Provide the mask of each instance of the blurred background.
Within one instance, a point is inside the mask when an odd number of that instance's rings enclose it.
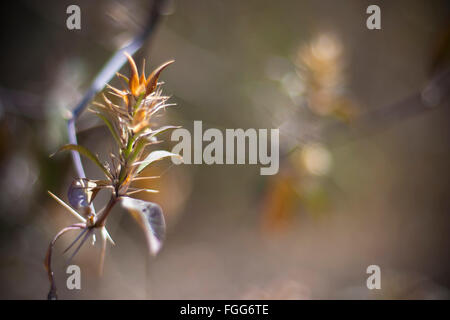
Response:
[[[148,169],[148,174],[159,174],[162,178],[147,185],[160,190],[160,194],[140,197],[160,204],[165,213],[168,231],[165,244],[158,257],[147,259],[144,235],[131,217],[118,207],[110,216],[107,226],[117,246],[108,246],[103,277],[98,277],[100,244],[84,246],[73,261],[82,269],[82,290],[65,290],[67,256],[61,253],[76,235],[66,235],[56,246],[53,261],[60,299],[429,299],[450,298],[450,215],[449,178],[450,142],[448,72],[450,65],[450,6],[447,0],[417,1],[306,0],[268,1],[166,0],[159,25],[135,56],[138,65],[146,57],[148,71],[171,58],[177,61],[163,73],[164,91],[177,106],[166,111],[160,121],[192,130],[194,120],[202,120],[205,128],[280,128],[280,172],[274,176],[259,176],[259,165],[174,165],[167,159]],[[76,175],[69,153],[48,157],[67,141],[66,114],[77,105],[108,58],[143,29],[153,1],[16,1],[2,8],[0,84],[0,299],[45,299],[49,285],[43,262],[48,244],[59,229],[76,221],[46,193],[48,189],[66,201],[67,189]],[[114,146],[106,128],[86,111],[77,122],[79,142],[103,156]],[[366,29],[366,8],[372,3],[381,7],[381,30]],[[73,3],[81,7],[81,30],[66,29],[66,8]],[[366,268],[373,263],[381,268],[381,290],[366,289]],[[84,160],[88,178],[101,178],[99,170]],[[106,193],[95,200],[98,207],[108,198]],[[166,134],[164,147],[171,149],[170,135]],[[120,72],[129,74],[127,65]]]

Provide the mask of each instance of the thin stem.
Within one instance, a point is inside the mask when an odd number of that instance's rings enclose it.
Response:
[[[113,193],[107,205],[104,210],[100,213],[94,224],[94,227],[98,228],[104,226],[106,222],[106,219],[114,206],[117,202],[119,198],[117,196],[115,193]]]
[[[49,245],[45,259],[45,263],[44,263],[47,270],[48,276],[50,283],[50,289],[47,298],[50,300],[58,299],[57,298],[55,281],[54,280],[54,276],[51,265],[53,248],[56,242],[59,238],[61,236],[67,232],[72,230],[83,229],[87,226],[83,223],[77,223],[79,224],[74,224],[61,230],[57,234],[53,239]]]
[[[86,227],[75,239],[63,252],[64,253],[65,253],[71,249],[76,242],[78,242],[78,241],[88,230]]]
[[[103,273],[104,265],[106,250],[106,240],[105,238],[102,244],[100,259],[99,268],[99,275],[101,276]]]

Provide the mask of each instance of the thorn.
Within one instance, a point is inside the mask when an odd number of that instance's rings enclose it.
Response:
[[[92,234],[93,230],[94,229],[89,229],[85,236],[84,237],[79,245],[74,252],[70,257],[68,260],[67,264],[70,264],[75,255],[76,255],[81,248],[82,246],[90,236]]]
[[[49,191],[47,191],[49,195],[53,197],[57,202],[65,208],[73,215],[79,220],[82,222],[86,222],[86,219],[84,218],[80,215],[72,208],[68,205],[66,203],[51,192]]]
[[[71,247],[81,238],[88,229],[86,228],[81,232],[80,233],[76,238],[63,252],[64,255],[68,250],[70,250]]]

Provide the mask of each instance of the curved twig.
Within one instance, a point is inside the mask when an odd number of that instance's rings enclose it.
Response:
[[[86,224],[82,223],[78,223],[64,228],[58,232],[49,245],[45,259],[44,263],[47,270],[48,276],[50,283],[50,289],[47,297],[49,301],[50,300],[54,300],[57,299],[56,285],[55,284],[53,272],[51,266],[51,261],[53,248],[56,242],[59,238],[61,236],[67,232],[73,230],[83,229],[86,228]]]

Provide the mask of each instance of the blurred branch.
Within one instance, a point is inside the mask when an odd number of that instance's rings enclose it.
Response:
[[[41,120],[44,118],[43,114],[39,108],[43,100],[41,96],[25,91],[21,90],[5,88],[6,87],[0,87],[0,115],[4,112],[16,115],[20,115],[32,119],[36,119]]]
[[[436,74],[427,84],[422,91],[417,92],[397,102],[390,105],[364,114],[358,117],[350,127],[341,123],[332,125],[325,130],[326,137],[333,137],[343,131],[346,142],[350,138],[363,135],[371,134],[396,123],[400,121],[422,113],[436,109],[440,107],[448,106],[450,95],[450,69],[446,69]]]
[[[450,69],[446,69],[436,73],[421,91],[416,92],[396,102],[384,107],[364,113],[353,120],[350,124],[345,122],[336,122],[326,125],[323,129],[324,143],[334,146],[341,145],[342,143],[351,141],[355,139],[374,134],[405,119],[447,106],[450,104]],[[298,137],[298,144],[293,148],[287,151],[285,157],[298,148],[302,143]]]
[[[320,142],[333,146],[339,146],[358,138],[365,137],[374,134],[395,124],[402,120],[450,105],[450,69],[445,69],[436,73],[428,82],[423,89],[408,96],[399,101],[378,109],[364,113],[356,118],[350,123],[340,121],[327,124],[321,129],[322,135],[313,135],[306,140],[323,140]],[[292,138],[296,139],[296,145],[285,152],[281,157],[283,158],[288,157],[291,153],[300,148],[306,142],[298,136]]]

